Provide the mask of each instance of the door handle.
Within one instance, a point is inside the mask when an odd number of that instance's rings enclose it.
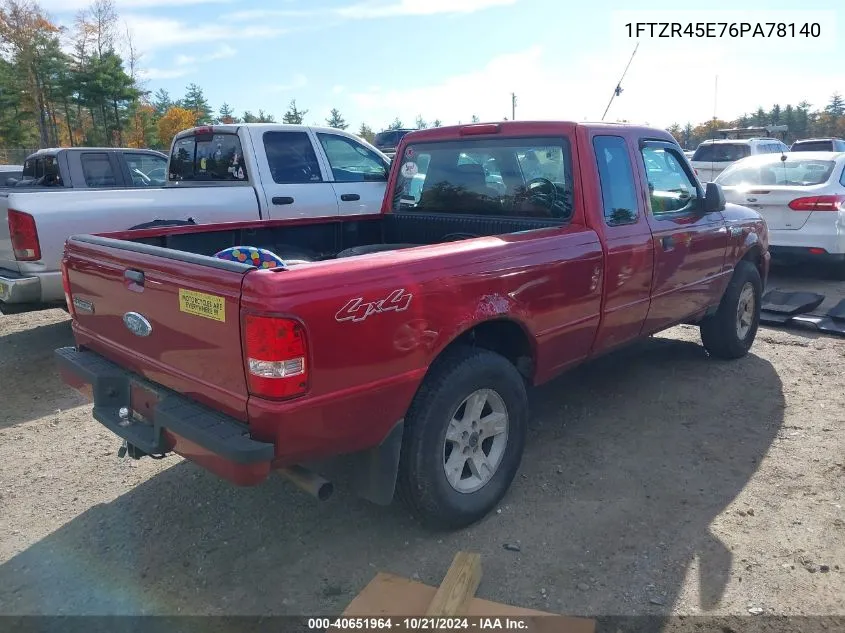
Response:
[[[339,198],[343,201],[356,201],[360,200],[360,195],[358,194],[342,194]]]
[[[124,273],[124,278],[128,281],[132,282],[140,286],[144,286],[144,273],[140,271],[132,270],[126,270]]]
[[[664,236],[661,240],[661,244],[664,251],[669,251],[673,250],[675,245],[675,241],[673,236]]]
[[[294,203],[294,198],[286,196],[278,196],[272,198],[272,203],[275,205],[289,205]]]

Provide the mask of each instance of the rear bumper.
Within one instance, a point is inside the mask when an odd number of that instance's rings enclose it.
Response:
[[[820,263],[837,264],[845,263],[845,253],[841,252],[837,253],[825,252],[826,253],[810,252],[811,247],[799,246],[770,246],[769,250],[774,261],[784,263],[802,261],[815,261]]]
[[[255,485],[264,480],[270,472],[274,453],[274,444],[252,440],[248,427],[233,418],[217,412],[121,368],[96,353],[68,347],[55,350],[57,362],[64,382],[89,396],[94,402],[93,417],[128,443],[148,454],[155,455],[175,452],[237,485]],[[132,414],[121,417],[121,409]]]
[[[0,269],[0,301],[7,304],[38,303],[41,301],[41,281],[39,277],[34,275],[22,274],[4,269]]]

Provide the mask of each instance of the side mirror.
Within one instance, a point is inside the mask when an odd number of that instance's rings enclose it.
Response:
[[[720,212],[724,210],[726,206],[726,200],[721,185],[713,182],[709,182],[704,186],[706,187],[704,200],[703,211],[706,213]]]

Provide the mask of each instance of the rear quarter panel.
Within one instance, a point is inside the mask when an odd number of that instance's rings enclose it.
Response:
[[[504,318],[517,322],[529,335],[535,356],[534,382],[545,381],[566,366],[587,357],[593,341],[600,311],[602,250],[596,233],[579,225],[384,253],[355,259],[330,261],[281,272],[259,271],[245,276],[241,306],[243,311],[293,315],[305,324],[309,348],[310,390],[307,396],[284,404],[251,398],[248,413],[253,434],[268,441],[276,435],[308,451],[321,452],[327,447],[306,444],[321,435],[341,441],[346,450],[358,450],[378,443],[398,420],[402,419],[430,364],[447,345],[477,323]],[[308,429],[301,438],[297,429]]]

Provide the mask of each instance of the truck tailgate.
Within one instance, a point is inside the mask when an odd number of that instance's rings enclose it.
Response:
[[[74,328],[78,344],[99,354],[128,370],[226,413],[239,420],[246,421],[247,391],[241,347],[240,318],[240,295],[243,276],[254,268],[243,264],[131,242],[91,236],[74,236],[67,243],[65,261],[75,317]]]

